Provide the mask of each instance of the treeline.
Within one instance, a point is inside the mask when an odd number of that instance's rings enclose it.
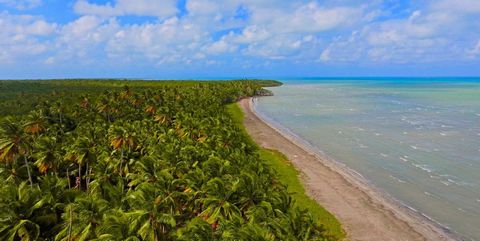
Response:
[[[67,79],[63,80],[6,80],[0,81],[0,117],[8,115],[21,115],[27,113],[38,105],[44,100],[54,101],[61,98],[64,105],[69,105],[83,94],[88,93],[92,95],[97,95],[107,90],[114,91],[120,90],[123,86],[127,85],[134,90],[141,90],[145,88],[155,88],[161,85],[165,87],[182,85],[183,86],[194,85],[198,83],[211,83],[218,84],[224,82],[216,81],[190,81],[186,80],[182,81],[148,81],[126,80],[121,81],[112,79],[91,80],[87,79]],[[273,80],[255,80],[255,84],[263,87],[272,86],[278,86],[283,83]]]
[[[245,240],[326,240],[323,228],[304,210],[296,206],[272,169],[259,158],[256,148],[236,125],[225,109],[225,104],[234,102],[240,98],[261,93],[263,84],[253,81],[206,82],[79,81],[4,82],[0,86],[3,90],[16,88],[17,92],[0,92],[0,102],[3,106],[0,127],[0,240]],[[31,103],[31,107],[26,108],[27,113],[15,112],[12,104]]]

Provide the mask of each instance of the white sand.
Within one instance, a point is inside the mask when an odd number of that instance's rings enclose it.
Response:
[[[360,178],[344,167],[314,152],[305,145],[301,144],[295,137],[277,129],[263,120],[255,112],[252,105],[252,98],[242,99],[239,103],[245,114],[244,125],[251,136],[258,144],[265,148],[278,150],[284,154],[302,174],[301,178],[309,195],[330,212],[335,215],[342,225],[347,234],[347,240],[373,240],[377,241],[398,240],[455,240],[452,236],[433,223],[413,211],[403,207],[380,192],[375,190]]]

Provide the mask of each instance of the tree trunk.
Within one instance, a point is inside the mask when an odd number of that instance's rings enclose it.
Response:
[[[69,222],[68,235],[68,241],[69,241],[73,240],[71,238],[72,227],[73,223],[73,218],[72,207],[70,207],[70,218]]]
[[[24,161],[27,168],[28,177],[29,177],[30,186],[31,186],[32,188],[33,184],[32,178],[30,170],[29,165],[26,154],[24,156]]]
[[[81,190],[81,186],[82,176],[81,172],[82,170],[80,162],[78,165],[79,165],[78,181],[78,189]]]
[[[86,172],[86,176],[87,174],[86,179],[86,189],[88,192],[88,182],[89,178],[88,173],[89,167],[88,160],[86,164],[86,170],[85,168]]]
[[[88,191],[89,188],[90,176],[92,170],[91,166],[89,169],[89,165],[87,161],[87,165],[86,163],[87,167],[86,168],[87,173],[86,182],[86,190]]]
[[[119,174],[120,172],[120,176],[123,176],[122,173],[123,164],[124,152],[122,147],[121,152],[120,167]]]
[[[159,241],[158,237],[155,223],[152,221],[152,224],[154,236],[154,241]]]
[[[67,168],[66,172],[68,184],[69,189],[71,189],[71,184],[69,174],[69,168]]]
[[[122,167],[123,169],[123,162],[124,152],[122,147],[121,152],[120,168],[120,176],[123,177],[122,171],[123,173]],[[125,187],[125,183],[123,182],[123,178],[122,179],[122,194],[124,193]]]

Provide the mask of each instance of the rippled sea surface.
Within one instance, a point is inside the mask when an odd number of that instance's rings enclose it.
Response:
[[[375,186],[412,208],[468,239],[480,240],[480,79],[369,79],[349,80],[345,79],[329,80],[289,80],[283,87],[270,88],[276,96],[261,98],[257,101],[256,109],[263,115],[296,134],[329,156],[361,174]]]

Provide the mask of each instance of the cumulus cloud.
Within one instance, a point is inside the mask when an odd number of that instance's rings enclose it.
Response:
[[[327,48],[325,49],[321,52],[319,60],[323,62],[328,62],[330,59],[330,48]]]
[[[364,61],[402,63],[423,62],[434,62],[466,59],[465,49],[464,45],[472,42],[471,38],[477,38],[479,34],[475,34],[480,27],[476,21],[472,21],[471,16],[480,17],[479,1],[462,0],[458,1],[448,0],[443,0],[430,3],[422,9],[413,10],[409,15],[401,18],[393,18],[366,24],[349,36],[341,36],[331,41],[320,60],[327,61]],[[469,54],[471,57],[474,50],[469,50]]]
[[[454,12],[459,13],[466,13],[471,14],[480,13],[480,1],[474,0],[441,0],[432,5],[433,10],[438,11]]]
[[[293,33],[304,32],[308,33],[317,32],[321,32],[333,29],[344,28],[359,21],[363,17],[362,9],[349,7],[339,7],[325,8],[314,2],[299,6],[293,11],[289,9],[273,10],[268,8],[255,10],[252,18],[255,23],[265,25],[275,32],[286,33]]]
[[[250,18],[245,24],[241,31],[231,32],[222,39],[232,45],[240,46],[239,49],[241,53],[247,56],[252,56],[274,60],[298,59],[319,58],[314,56],[314,51],[319,51],[319,39],[313,36],[324,34],[330,31],[340,32],[346,31],[355,26],[368,21],[366,6],[356,6],[348,7],[335,5],[330,7],[322,6],[318,2],[301,3],[295,2],[283,3],[280,7],[274,8],[269,7],[270,1],[260,1],[250,4],[243,2],[248,8]]]
[[[220,14],[221,2],[219,5],[219,2],[210,0],[189,0],[191,1],[187,1],[186,6],[187,11],[193,16],[202,15],[206,15],[210,17]]]
[[[99,4],[91,3],[87,0],[78,0],[74,6],[75,11],[80,14],[92,15],[109,16],[137,15],[140,16],[154,16],[163,18],[168,17],[175,15],[178,11],[176,7],[176,0],[134,0],[136,1],[128,0],[116,0],[114,4],[109,2],[103,5]]]
[[[249,45],[243,50],[243,54],[250,56],[255,56],[270,60],[296,60],[311,61],[314,53],[319,51],[318,46],[318,39],[310,35],[277,35],[264,42],[259,42]]]
[[[479,39],[475,46],[471,49],[467,51],[468,55],[471,57],[476,57],[480,55],[480,41]]]
[[[0,62],[6,63],[9,62],[13,62],[17,59],[27,56],[34,56],[45,52],[48,48],[48,42],[39,40],[39,38],[47,36],[55,32],[57,28],[56,24],[49,23],[43,19],[38,17],[27,15],[13,15],[3,12],[5,13],[0,13],[0,33],[0,46],[2,46],[0,53]]]
[[[93,63],[145,63],[158,66],[174,63],[207,65],[228,62],[246,66],[250,65],[281,62],[336,63],[380,62],[391,63],[422,62],[467,59],[480,55],[480,24],[476,19],[480,18],[480,3],[476,0],[430,0],[414,3],[401,11],[386,9],[384,1],[325,0],[321,1],[309,0],[288,1],[268,0],[186,0],[182,10],[177,7],[181,5],[177,0],[111,0],[100,4],[92,0],[76,0],[73,6],[76,19],[66,23],[50,23],[40,16],[16,15],[5,12],[0,14],[0,44],[7,47],[0,49],[0,61],[14,60],[15,56],[40,55],[44,63],[49,64],[72,62]],[[29,8],[40,5],[42,0],[26,0],[20,1],[0,0],[0,4]],[[155,17],[146,21],[138,20],[132,22],[128,20],[130,15]]]
[[[116,32],[113,37],[108,40],[106,50],[109,56],[115,58],[121,56],[127,56],[131,60],[149,60],[156,63],[187,62],[192,59],[195,53],[199,52],[201,47],[206,45],[210,37],[199,28],[195,27],[194,23],[173,17],[161,23],[153,23],[123,27]]]
[[[62,26],[58,31],[54,44],[54,48],[56,49],[56,53],[48,59],[49,64],[58,63],[72,60],[78,63],[89,63],[97,61],[101,62],[104,58],[104,54],[98,55],[105,52],[105,44],[118,29],[121,28],[115,18],[105,19],[97,16],[87,15],[79,18],[74,21]]]
[[[245,44],[256,43],[261,42],[266,40],[272,36],[272,33],[264,26],[251,25],[246,27],[245,27],[240,34],[236,34],[232,33],[229,34],[228,38],[231,38],[231,42],[232,41],[239,44]]]
[[[214,42],[204,48],[206,53],[215,55],[220,54],[227,53],[231,53],[237,50],[237,46],[229,43],[224,39],[221,39],[221,40]]]
[[[9,7],[11,7],[20,10],[26,10],[35,8],[41,5],[42,4],[42,0],[0,0],[0,4],[3,4]]]

